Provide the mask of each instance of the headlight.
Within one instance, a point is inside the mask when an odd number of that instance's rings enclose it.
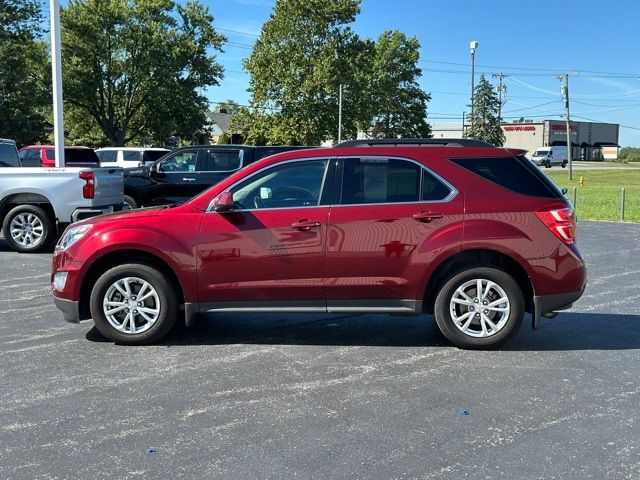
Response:
[[[90,224],[86,225],[83,225],[69,229],[66,232],[59,241],[56,247],[56,250],[61,251],[65,250],[72,245],[82,238],[91,228]]]

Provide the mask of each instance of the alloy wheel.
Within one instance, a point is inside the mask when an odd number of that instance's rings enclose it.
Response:
[[[454,324],[463,333],[472,337],[483,338],[495,335],[503,328],[508,321],[511,309],[508,297],[504,289],[491,280],[479,278],[467,281],[458,287],[454,292],[449,303],[450,314]]]
[[[131,335],[143,333],[151,328],[156,322],[160,314],[160,300],[157,292],[149,282],[137,277],[125,277],[115,281],[107,290],[103,299],[103,312],[110,325],[119,331]]]
[[[9,229],[12,239],[19,245],[23,247],[30,248],[40,244],[43,240],[44,236],[44,226],[42,220],[36,215],[32,213],[20,213],[11,220]]]

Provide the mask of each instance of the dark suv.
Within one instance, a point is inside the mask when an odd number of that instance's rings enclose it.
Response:
[[[178,203],[193,197],[232,174],[244,166],[271,155],[287,151],[308,148],[299,146],[257,146],[231,145],[198,145],[175,149],[147,167],[125,171],[125,201],[131,208]]]
[[[534,329],[542,318],[568,307],[582,295],[586,280],[585,264],[577,247],[572,206],[555,185],[518,150],[500,149],[472,140],[417,140],[347,142],[332,148],[281,153],[252,164],[182,205],[97,217],[69,227],[56,247],[51,280],[55,301],[69,322],[91,317],[104,336],[123,343],[150,343],[163,337],[178,320],[180,311],[188,326],[199,313],[234,312],[304,312],[418,314],[432,312],[442,333],[454,344],[466,348],[491,348],[502,344],[518,331],[526,311],[532,315]]]

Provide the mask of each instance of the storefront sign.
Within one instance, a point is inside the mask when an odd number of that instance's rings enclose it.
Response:
[[[503,127],[504,131],[535,131],[535,126],[529,125],[508,125],[510,126],[505,126]]]

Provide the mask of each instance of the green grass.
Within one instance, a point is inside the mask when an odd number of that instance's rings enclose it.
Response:
[[[566,170],[545,172],[557,185],[568,189],[568,197],[573,199],[573,186],[577,187],[576,212],[581,219],[596,220],[611,220],[620,221],[621,188],[625,186],[625,221],[640,222],[640,169],[636,170],[579,170],[573,172],[574,179],[570,181]],[[580,187],[579,180],[581,176],[585,183]]]
[[[633,168],[640,168],[640,162],[635,162],[613,161],[600,161],[596,162],[590,161],[573,161],[574,165],[578,165],[588,167],[592,165],[596,168],[599,167],[610,167],[614,168],[618,167]]]

